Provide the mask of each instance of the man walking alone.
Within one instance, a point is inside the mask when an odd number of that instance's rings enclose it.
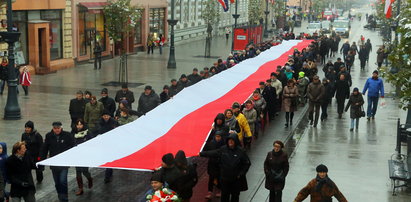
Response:
[[[374,120],[378,105],[378,101],[381,93],[381,98],[384,98],[384,85],[382,80],[378,76],[379,72],[375,69],[371,78],[368,78],[363,89],[362,93],[364,96],[368,89],[368,95],[367,102],[368,100],[367,115],[367,120],[370,120],[371,117]]]
[[[309,107],[308,112],[309,110],[309,115],[310,125],[313,125],[313,127],[316,127],[318,123],[320,108],[324,94],[325,90],[324,87],[319,80],[319,78],[317,75],[313,77],[313,82],[308,85],[307,91],[307,95],[309,99]],[[315,110],[315,120],[313,116]]]

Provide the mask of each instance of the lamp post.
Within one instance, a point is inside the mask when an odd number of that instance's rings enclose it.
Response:
[[[168,24],[171,26],[170,39],[170,47],[169,58],[167,68],[176,68],[175,52],[174,39],[174,27],[177,23],[179,21],[174,19],[175,4],[175,0],[171,0],[171,19],[167,20]]]
[[[4,119],[9,120],[14,120],[21,119],[21,113],[20,108],[18,103],[17,92],[17,74],[15,69],[14,48],[14,43],[19,40],[20,32],[13,32],[12,7],[12,0],[7,0],[7,32],[0,32],[1,40],[8,44],[8,77],[7,81],[8,87],[8,95],[6,104],[5,108]]]
[[[268,16],[270,12],[269,13],[268,6],[268,0],[266,0],[266,9],[264,13],[265,15],[265,22],[264,33],[264,37],[267,38],[268,36]]]
[[[234,28],[232,32],[233,37],[232,38],[232,45],[231,52],[233,52],[234,48],[234,29],[237,28],[237,21],[240,16],[238,13],[238,1],[239,0],[235,1],[235,14],[232,15],[234,19]]]

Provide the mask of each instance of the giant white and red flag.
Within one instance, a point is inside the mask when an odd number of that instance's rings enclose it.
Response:
[[[288,61],[288,56],[293,54],[294,48],[302,49],[308,46],[312,41],[290,40],[262,52],[259,56],[243,61],[235,66],[212,77],[184,89],[172,99],[160,105],[135,121],[117,128],[99,136],[51,158],[41,161],[38,165],[59,166],[94,167],[150,171],[160,166],[162,156],[167,153],[175,153],[179,150],[185,151],[187,157],[197,156],[202,149],[208,137],[215,116],[231,106],[234,101],[244,102],[257,87],[259,82],[269,78],[270,73],[276,71],[277,65],[283,65]]]

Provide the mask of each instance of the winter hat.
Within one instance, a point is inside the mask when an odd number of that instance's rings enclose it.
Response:
[[[373,74],[377,74],[378,76],[379,73],[376,69],[375,71],[374,69]]]
[[[146,88],[143,90],[152,90],[152,86],[148,85],[144,87]]]
[[[62,125],[63,124],[59,121],[56,121],[52,123],[52,126],[55,127],[61,127]]]
[[[169,86],[168,85],[164,85],[163,90],[165,89],[169,89]]]
[[[150,182],[151,181],[155,181],[159,182],[164,183],[163,176],[162,178],[161,172],[154,172],[152,175]]]
[[[174,165],[175,161],[173,154],[169,153],[166,154],[162,157],[162,161],[167,165]]]
[[[305,73],[303,72],[299,72],[299,77],[301,78],[305,77]]]
[[[122,86],[122,88],[128,88],[128,87],[127,83],[123,83]]]
[[[327,174],[328,170],[328,169],[325,165],[321,164],[316,167],[316,172],[326,172]]]
[[[232,106],[232,109],[240,108],[241,107],[239,103],[238,102],[234,102]]]
[[[34,123],[33,122],[29,120],[29,122],[28,120],[25,124],[25,128],[29,128],[34,129]]]
[[[187,163],[187,159],[184,151],[180,150],[176,153],[175,158],[175,162],[180,164],[183,165],[187,165],[188,161]]]
[[[277,74],[274,72],[272,72],[270,76],[274,76],[277,77]]]
[[[110,112],[108,110],[104,110],[102,114],[102,116],[106,115],[110,115],[111,116]]]
[[[353,92],[359,92],[359,90],[356,86],[353,90]]]
[[[180,78],[180,79],[184,78],[186,78],[188,77],[184,74],[182,74]]]
[[[108,94],[108,89],[107,88],[103,88],[101,91],[101,94]]]

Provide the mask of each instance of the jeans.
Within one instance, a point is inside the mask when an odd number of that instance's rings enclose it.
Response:
[[[222,180],[221,183],[221,202],[239,202],[240,189],[240,185],[239,180],[230,181],[226,181]]]
[[[309,111],[309,119],[310,121],[314,121],[314,125],[315,127],[318,123],[320,109],[320,105],[322,104],[319,103],[310,101],[309,104],[308,113]],[[314,118],[314,114],[315,112],[315,116]]]
[[[67,183],[68,168],[62,167],[56,167],[58,168],[54,168],[50,169],[52,170],[53,177],[55,184],[55,186],[58,196],[60,202],[68,202],[68,181]]]
[[[354,127],[354,125],[357,130],[359,126],[359,118],[354,118],[356,119],[351,119],[351,127],[349,128],[353,129]]]
[[[159,48],[159,53],[162,54],[162,47],[164,46],[160,45],[158,46]]]
[[[282,190],[277,190],[279,191],[270,191],[269,198],[269,202],[281,202],[282,200]]]
[[[30,190],[26,196],[22,197],[13,197],[11,198],[11,202],[21,202],[22,200],[22,199],[26,202],[34,202],[36,201],[35,196],[35,192],[34,190]]]
[[[367,117],[374,117],[375,115],[377,110],[379,97],[372,97],[368,96],[368,102],[367,113]]]

